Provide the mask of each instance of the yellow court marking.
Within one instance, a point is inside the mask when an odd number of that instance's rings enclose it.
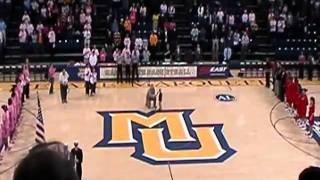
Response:
[[[150,81],[146,81],[134,82],[133,86],[129,83],[118,84],[114,81],[101,81],[97,83],[97,88],[146,88],[151,82],[155,87],[160,88],[165,88],[178,87],[182,88],[187,87],[204,87],[227,86],[265,86],[265,79],[261,78],[259,79],[234,79],[216,80],[208,79],[186,80],[168,80]],[[30,88],[33,90],[37,89],[40,90],[48,90],[50,85],[48,82],[31,82]],[[80,89],[84,88],[84,84],[81,80],[76,82],[69,82],[69,89]],[[0,83],[0,91],[9,91],[14,83]],[[303,80],[299,82],[303,85],[320,85],[320,80],[313,81]],[[54,86],[55,88],[59,88],[59,84],[56,82]]]

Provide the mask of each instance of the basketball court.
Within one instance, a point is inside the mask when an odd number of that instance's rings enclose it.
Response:
[[[109,82],[101,82],[98,86],[97,94],[93,97],[86,96],[81,83],[72,83],[70,88],[68,104],[61,104],[59,91],[56,86],[55,95],[48,95],[47,83],[32,83],[31,99],[26,103],[24,115],[29,123],[22,124],[22,132],[29,132],[28,136],[22,136],[14,149],[26,147],[33,143],[32,128],[32,119],[36,113],[37,105],[36,91],[39,91],[44,120],[46,140],[51,141],[60,141],[66,143],[71,149],[74,140],[78,140],[84,153],[83,172],[83,180],[125,180],[129,179],[146,180],[189,180],[200,179],[207,180],[211,179],[228,180],[234,179],[243,180],[289,180],[297,178],[302,169],[311,165],[320,165],[320,147],[315,140],[306,136],[304,131],[295,125],[294,121],[285,110],[284,105],[277,100],[271,90],[264,87],[263,79],[243,80],[232,79],[227,81],[223,80],[183,81],[160,81],[152,82],[158,91],[160,87],[163,92],[163,111],[159,112],[150,110],[145,107],[145,100],[149,82],[139,82],[132,87],[128,85],[119,85]],[[320,94],[318,82],[312,82],[304,81],[304,85],[308,90],[308,96],[316,96],[316,116],[319,116]],[[2,83],[0,96],[3,103],[8,96],[8,85]],[[233,101],[223,101],[225,97],[219,100],[215,97],[220,94],[234,96]],[[0,175],[0,179],[11,179],[12,169]],[[14,163],[14,160],[5,159],[2,170]],[[24,156],[11,153],[9,157],[17,157],[15,161]]]

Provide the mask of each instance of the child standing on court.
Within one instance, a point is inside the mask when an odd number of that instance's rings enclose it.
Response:
[[[162,95],[163,97],[162,91],[163,90],[159,89],[158,94],[160,95],[158,96],[159,108],[160,112],[162,109],[162,97],[163,99]]]

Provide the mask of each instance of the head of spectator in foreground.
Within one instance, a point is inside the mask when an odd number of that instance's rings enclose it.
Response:
[[[320,168],[318,167],[311,166],[307,168],[302,171],[299,176],[299,180],[319,180],[320,178]]]
[[[78,180],[77,176],[75,172],[72,164],[66,157],[61,147],[64,147],[64,145],[58,142],[52,142],[50,143],[46,143],[40,144],[31,149],[29,153],[19,164],[15,170],[13,180]]]
[[[27,156],[20,162],[18,166],[15,170],[13,180],[72,180],[78,180],[77,176],[71,163],[66,157],[63,149],[64,145],[58,142],[52,142],[40,144],[32,148]]]

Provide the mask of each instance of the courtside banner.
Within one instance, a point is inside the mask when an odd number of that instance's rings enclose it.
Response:
[[[158,79],[170,79],[189,78],[196,78],[197,76],[197,66],[141,66],[143,67],[139,67],[139,78]],[[104,80],[109,79],[115,79],[116,77],[116,67],[100,67],[100,79]]]
[[[216,65],[198,65],[198,78],[227,78],[229,75],[229,70],[227,66],[226,65],[218,64]]]

